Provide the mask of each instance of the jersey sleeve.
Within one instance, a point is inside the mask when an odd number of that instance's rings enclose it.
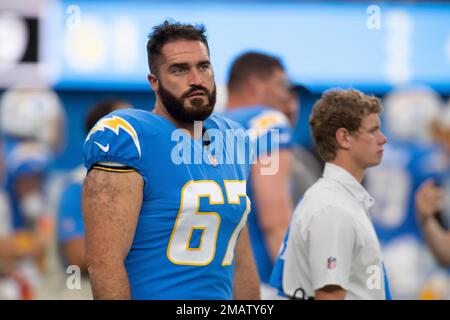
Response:
[[[257,115],[249,120],[249,134],[252,140],[254,152],[256,157],[264,156],[264,155],[284,149],[292,148],[293,142],[293,132],[288,119],[284,114],[276,110],[267,110]]]
[[[348,289],[351,268],[353,257],[353,250],[356,240],[356,235],[351,217],[344,211],[340,208],[328,206],[320,213],[312,218],[308,228],[307,244],[309,255],[309,262],[313,289],[317,290],[329,285],[337,285],[344,289]]]
[[[63,190],[58,207],[57,232],[59,241],[64,243],[78,237],[85,237],[84,229],[82,217],[82,211],[81,200],[82,188],[81,184],[75,183],[69,185]]]
[[[84,164],[88,171],[97,166],[101,166],[103,170],[118,172],[123,172],[135,170],[143,177],[146,183],[147,176],[142,158],[142,140],[141,135],[143,135],[138,119],[132,116],[127,114],[121,110],[122,112],[117,111],[110,114],[99,120],[87,135],[83,148]],[[109,167],[103,164],[111,164]],[[116,166],[120,164],[123,166]]]

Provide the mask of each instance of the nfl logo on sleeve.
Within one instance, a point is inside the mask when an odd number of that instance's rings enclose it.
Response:
[[[327,261],[327,268],[330,269],[334,269],[336,266],[336,258],[334,257],[329,257]]]

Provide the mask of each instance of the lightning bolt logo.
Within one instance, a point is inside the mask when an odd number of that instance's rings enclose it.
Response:
[[[104,131],[105,128],[110,130],[114,132],[118,137],[120,128],[128,134],[132,139],[138,151],[140,158],[141,156],[141,149],[138,137],[136,132],[129,122],[128,122],[122,118],[117,116],[112,116],[114,117],[101,119],[89,132],[85,141],[88,141],[93,134],[98,131]]]

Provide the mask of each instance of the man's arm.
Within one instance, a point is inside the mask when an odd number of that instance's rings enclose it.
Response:
[[[417,214],[420,225],[427,243],[431,249],[436,260],[443,266],[450,266],[450,232],[448,232],[441,227],[435,218],[434,215],[437,211],[442,209],[444,195],[442,190],[434,184],[431,180],[428,180],[422,184],[416,193],[415,197]]]
[[[124,261],[129,251],[134,237],[137,221],[142,204],[143,192],[143,179],[137,172],[117,173],[93,169],[88,174],[85,181],[82,198],[83,215],[86,234],[86,260],[93,293],[95,299],[131,299],[131,292],[127,273],[124,265]]]
[[[260,296],[259,287],[260,289],[259,279],[250,244],[248,234],[247,226],[244,226],[237,241],[235,251],[235,264],[234,279],[233,296],[235,300],[259,300]]]
[[[355,248],[356,242],[356,234],[354,228],[354,221],[351,215],[345,210],[333,205],[326,205],[312,217],[305,232],[309,235],[306,242],[308,254],[308,261],[310,272],[309,276],[314,290],[315,299],[344,299],[346,295],[351,276],[351,268],[354,262],[353,248]]]
[[[265,175],[261,174],[264,166],[259,158],[257,163],[253,166],[251,174],[254,196],[258,210],[258,219],[261,227],[264,233],[270,256],[274,262],[275,261],[287,229],[289,225],[292,213],[292,200],[289,185],[292,172],[292,151],[285,149],[278,152],[279,160],[279,169],[272,175]],[[273,161],[276,158],[272,157]]]
[[[318,300],[344,300],[346,295],[346,290],[345,290],[339,286],[335,285],[328,285],[324,287],[315,291],[315,299]]]

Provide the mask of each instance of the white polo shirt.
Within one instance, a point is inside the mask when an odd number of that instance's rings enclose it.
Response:
[[[346,299],[386,299],[383,267],[380,247],[368,210],[374,203],[373,199],[359,182],[346,170],[336,165],[327,163],[323,175],[305,194],[303,199],[295,210],[291,223],[289,236],[284,254],[283,285],[283,292],[292,297],[297,290],[296,296],[302,296],[301,291],[307,297],[314,297],[314,291],[329,285],[337,285],[347,290]]]

